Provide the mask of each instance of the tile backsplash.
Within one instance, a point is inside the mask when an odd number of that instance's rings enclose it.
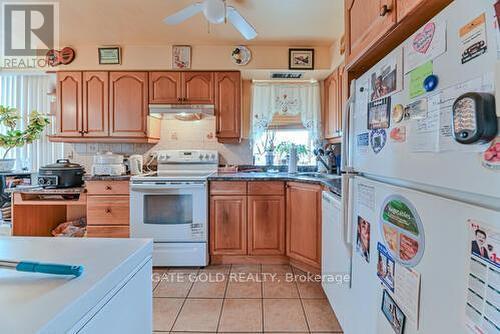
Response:
[[[253,163],[252,152],[249,142],[245,138],[240,144],[219,144],[215,136],[215,121],[213,117],[209,117],[198,121],[182,121],[174,119],[163,119],[161,123],[161,139],[156,145],[146,144],[129,144],[125,143],[119,144],[90,143],[72,144],[65,144],[64,148],[65,156],[73,161],[83,165],[89,172],[92,164],[92,157],[98,152],[104,152],[109,151],[126,155],[137,154],[144,154],[146,162],[151,153],[159,150],[172,149],[202,149],[217,150],[219,153],[220,164],[227,164],[248,165]]]

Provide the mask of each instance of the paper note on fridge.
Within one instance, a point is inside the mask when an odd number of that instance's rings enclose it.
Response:
[[[411,100],[426,93],[424,86],[424,80],[429,76],[433,74],[433,65],[432,61],[429,61],[419,66],[410,72],[409,77],[409,94]]]
[[[415,33],[406,43],[404,47],[405,51],[405,74],[413,70],[419,66],[427,62],[436,58],[446,52],[446,22],[435,21],[431,21]]]
[[[460,30],[459,34],[461,42],[461,59],[462,65],[486,53],[487,49],[486,26],[486,16],[484,13],[479,16],[470,22],[463,26]]]
[[[468,287],[466,303],[465,307],[466,311],[466,325],[470,332],[479,334],[488,333],[498,333],[500,330],[500,231],[487,224],[472,219],[468,221],[469,225],[470,236],[469,240],[470,258],[468,278]]]

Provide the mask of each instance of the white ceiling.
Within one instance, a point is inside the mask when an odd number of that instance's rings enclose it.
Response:
[[[255,27],[259,34],[255,40],[246,42],[230,24],[212,25],[209,34],[207,22],[201,13],[178,26],[169,26],[162,23],[163,18],[197,1],[195,0],[59,0],[60,4],[61,45],[145,45],[186,44],[197,45],[220,44],[275,45],[318,46],[330,45],[343,34],[343,0],[228,0],[228,4],[236,7],[245,18]]]

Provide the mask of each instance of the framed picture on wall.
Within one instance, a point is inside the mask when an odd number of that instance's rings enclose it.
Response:
[[[304,49],[291,48],[289,51],[289,70],[314,70],[314,49]]]
[[[174,45],[172,48],[172,68],[175,69],[190,69],[191,67],[191,46],[179,45]]]
[[[117,64],[117,65],[121,64],[121,48],[119,47],[100,47],[99,46],[98,51],[99,64],[107,64],[105,65],[113,64]]]

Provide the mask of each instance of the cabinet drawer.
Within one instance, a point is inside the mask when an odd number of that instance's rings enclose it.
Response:
[[[129,226],[87,226],[87,237],[104,238],[129,238]]]
[[[87,200],[87,225],[129,225],[129,197],[123,196],[118,197],[94,196],[89,196]]]
[[[247,182],[237,181],[211,181],[210,184],[210,195],[229,195],[233,194],[238,195],[245,195],[247,191]]]
[[[284,195],[285,191],[285,186],[284,182],[276,181],[253,181],[248,183],[248,195]]]
[[[89,195],[129,195],[129,181],[86,181],[86,188]]]

